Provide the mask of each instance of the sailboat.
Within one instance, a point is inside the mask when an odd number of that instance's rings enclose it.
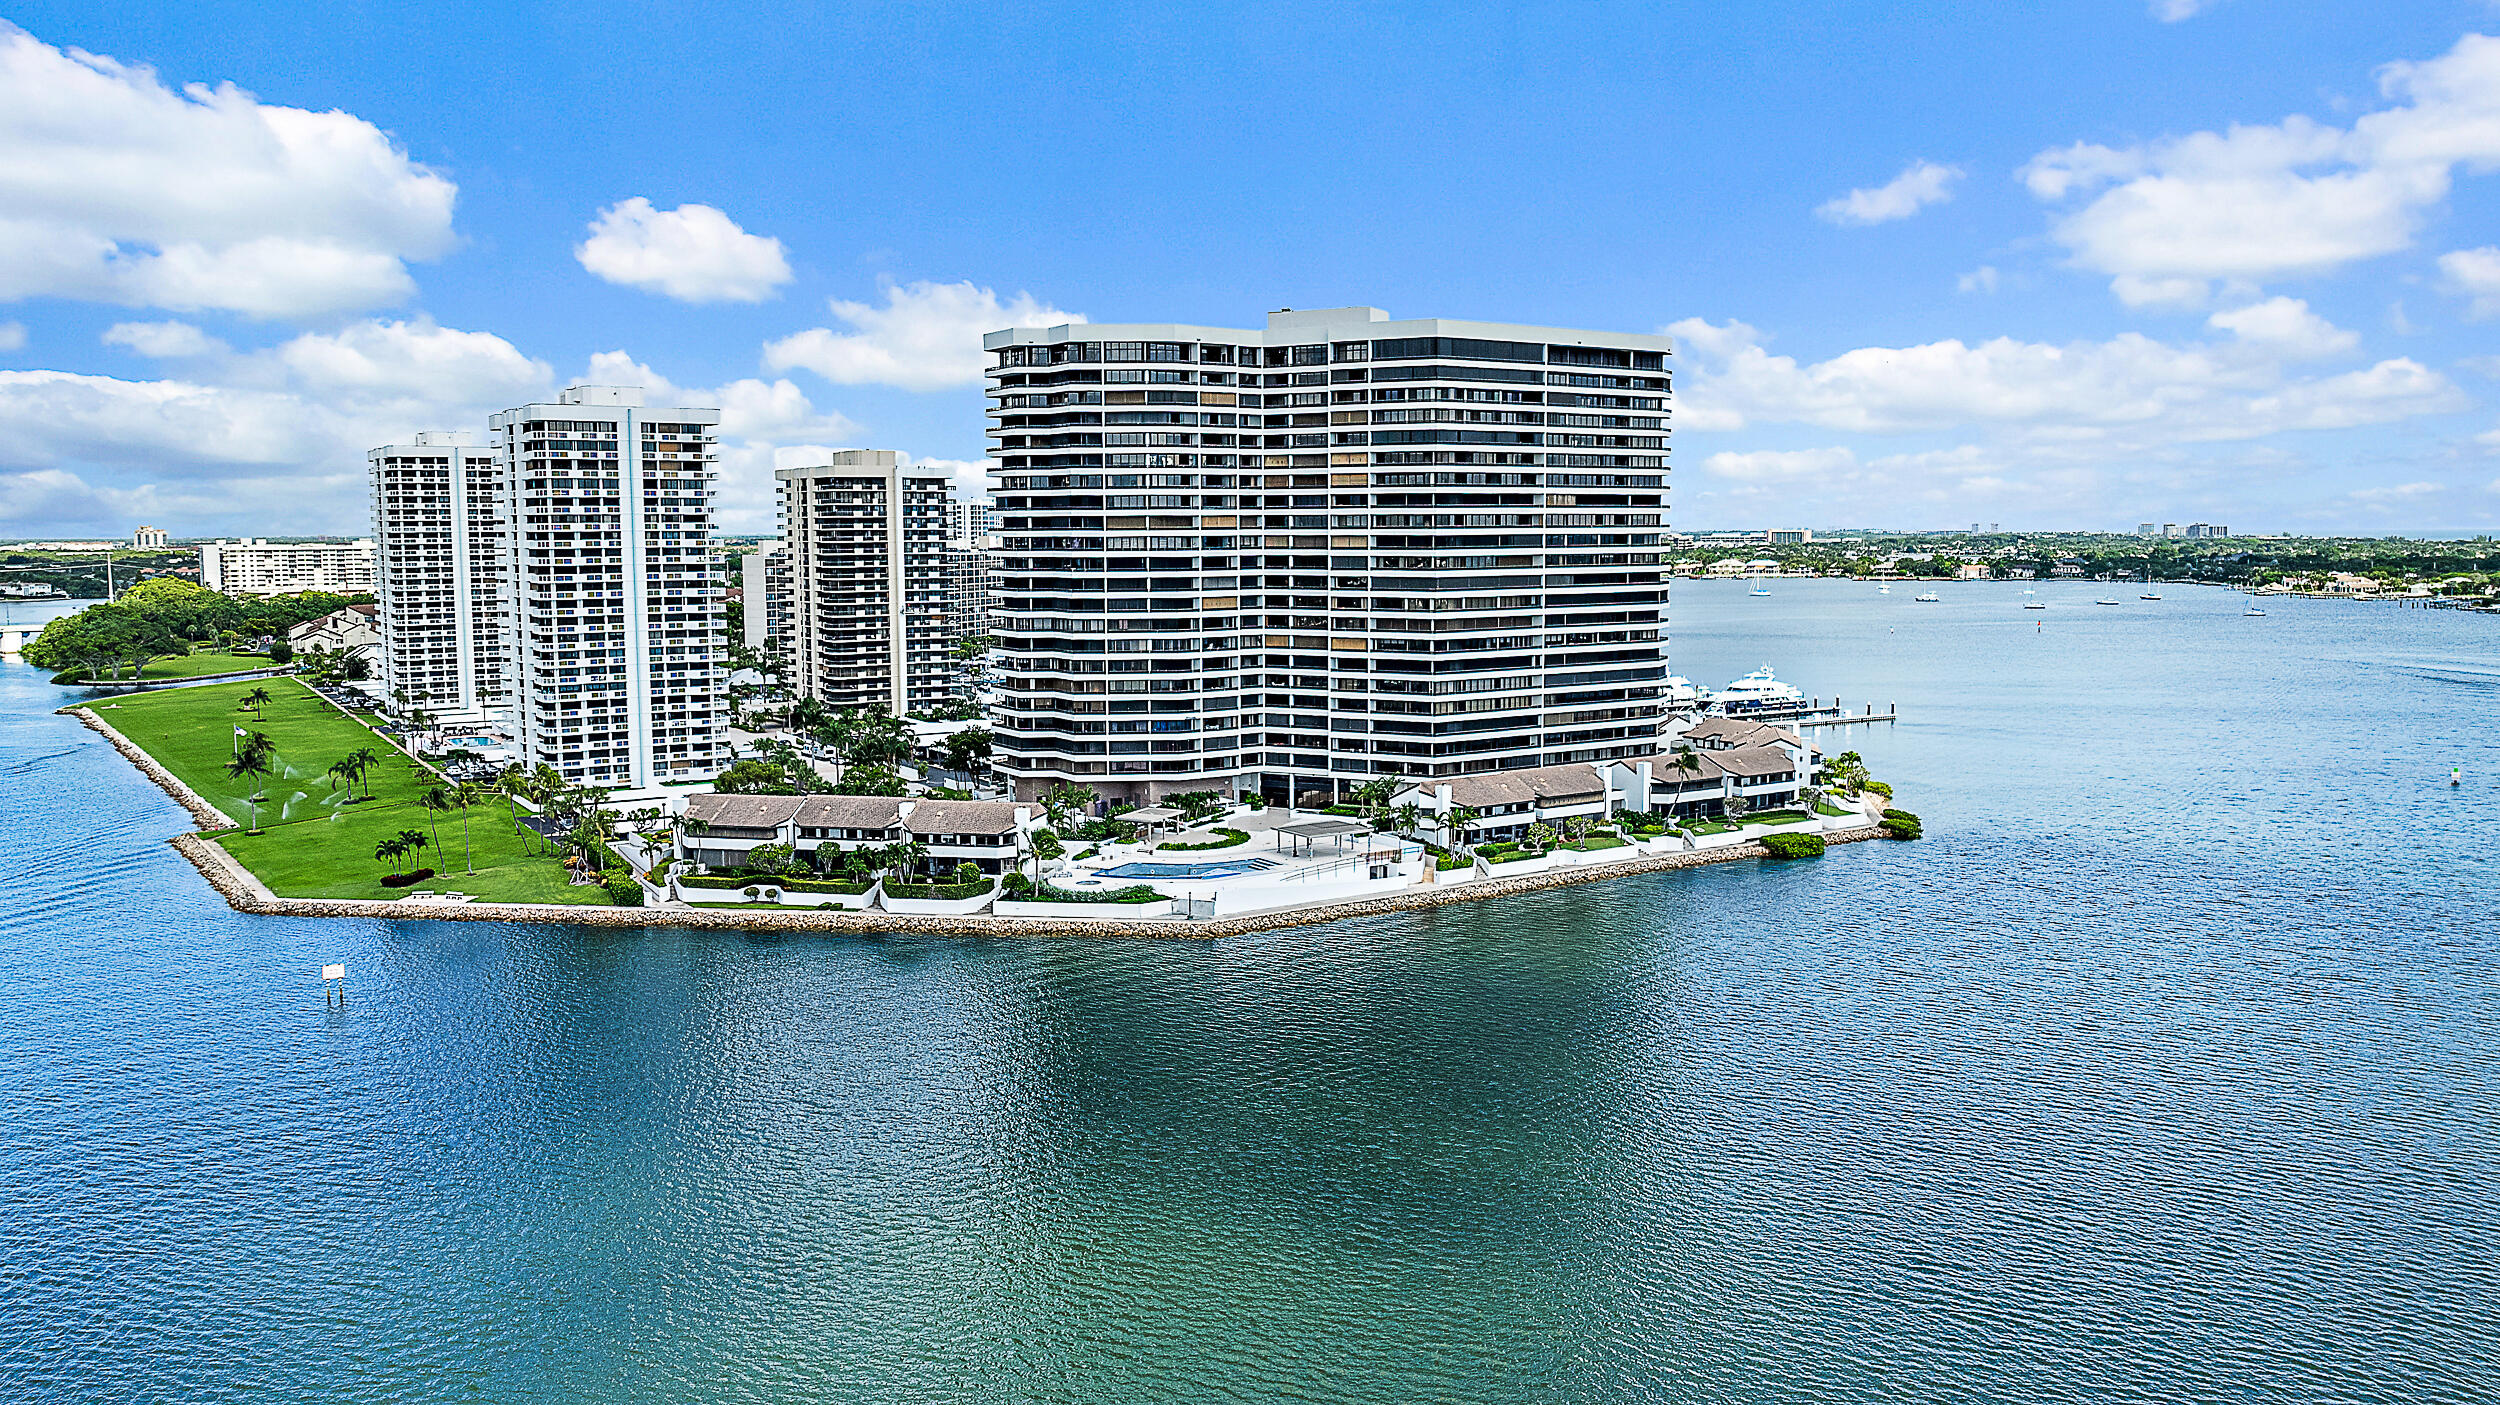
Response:
[[[2023,606],[2024,610],[2046,610],[2046,603],[2035,600],[2027,600]],[[2035,596],[2036,592],[2032,589],[2027,587],[2023,593],[2027,597]]]
[[[2138,597],[2143,600],[2157,601],[2162,598],[2160,594],[2151,589],[2151,578],[2148,564],[2145,579],[2146,590]]]
[[[1767,597],[1772,594],[1767,585],[1758,585],[1748,593],[1753,597]]]
[[[1886,595],[1891,593],[1889,584],[1880,584],[1878,593]]]

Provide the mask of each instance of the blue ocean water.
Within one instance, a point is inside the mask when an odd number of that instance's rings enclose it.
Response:
[[[1856,583],[1679,586],[1675,667],[1712,685],[1769,662],[1810,692],[1901,705],[1903,723],[1821,738],[1863,751],[1929,835],[1787,865],[1731,865],[1210,943],[972,942],[244,918],[225,909],[162,841],[186,820],[14,662],[0,674],[0,1394],[16,1400],[2161,1400],[2477,1401],[2500,1397],[2500,864],[2500,621],[2382,606],[2280,601],[2260,620],[2214,589],[2099,608],[2096,586],[2042,586],[2043,613],[2005,586],[1946,587],[1934,606]],[[350,965],[346,1008],[326,1008],[315,969]]]

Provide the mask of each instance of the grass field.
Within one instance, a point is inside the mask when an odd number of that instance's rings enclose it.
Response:
[[[268,669],[276,666],[265,656],[210,652],[155,659],[138,674],[138,680],[162,680],[203,677],[218,674]],[[127,682],[135,680],[124,678],[102,680],[106,682]]]
[[[259,836],[230,830],[213,836],[279,896],[388,900],[418,891],[459,891],[493,902],[605,903],[604,888],[572,885],[555,858],[529,851],[532,840],[516,832],[500,799],[471,809],[467,829],[476,872],[466,872],[459,811],[436,819],[420,808],[416,797],[436,783],[403,753],[361,723],[345,716],[292,678],[209,685],[127,697],[96,706],[97,713],[220,810],[248,825],[252,811],[245,782],[225,775],[237,725],[266,734],[276,746],[275,773],[263,780]],[[372,856],[377,843],[410,828],[440,836],[441,848],[428,848],[420,862],[439,871],[436,878],[407,889],[385,889],[378,880],[391,868]],[[373,798],[351,801],[364,787],[334,788],[326,768],[363,747],[382,758],[367,776]],[[273,697],[262,720],[237,705],[242,696],[264,686]]]

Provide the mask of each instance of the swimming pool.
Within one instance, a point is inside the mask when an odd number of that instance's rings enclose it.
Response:
[[[1237,876],[1279,867],[1276,861],[1262,858],[1247,857],[1239,859],[1188,863],[1135,862],[1099,871],[1098,876],[1112,878],[1176,878],[1205,879]]]

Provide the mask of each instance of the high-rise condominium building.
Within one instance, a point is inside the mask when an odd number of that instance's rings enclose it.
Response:
[[[274,542],[263,539],[244,538],[209,542],[200,548],[201,583],[211,590],[239,594],[288,594],[314,590],[354,594],[371,592],[375,587],[376,543],[369,539],[350,542]]]
[[[997,519],[996,505],[986,500],[958,498],[951,501],[944,557],[946,628],[950,644],[991,636],[991,601],[993,593]]]
[[[906,473],[894,451],[851,450],[835,453],[830,463],[777,470],[790,590],[789,648],[797,693],[835,707],[874,707],[900,717],[947,701],[950,691],[943,552],[951,493],[944,475]]]
[[[716,408],[644,408],[637,388],[574,386],[554,402],[521,406],[492,416],[489,436],[503,476],[504,520],[511,525],[511,678],[516,738],[526,764],[553,766],[571,782],[637,790],[709,779],[726,766],[722,634],[724,584],[711,549]]]
[[[1450,776],[1655,752],[1662,718],[1668,593],[1659,550],[1667,507],[1668,338],[1431,319],[1402,322],[1361,307],[1272,314],[1262,331],[1175,325],[1077,325],[992,332],[992,437],[1001,537],[996,625],[1004,710],[996,763],[1023,799],[1070,779],[1116,798],[1147,800],[1189,790],[1258,791],[1276,799],[1335,793],[1383,776]]]
[[[790,633],[790,609],[791,591],[788,550],[782,543],[768,543],[740,558],[740,582],[742,601],[742,643],[760,653],[781,653],[787,650]]]
[[[164,548],[170,544],[170,536],[163,528],[147,525],[142,525],[135,529],[133,536],[133,547],[139,549]]]
[[[382,636],[382,680],[387,696],[406,695],[449,721],[482,722],[501,715],[509,701],[505,673],[508,633],[510,526],[503,516],[504,488],[496,455],[464,432],[420,432],[411,444],[375,447],[368,454],[376,546],[376,592]]]

